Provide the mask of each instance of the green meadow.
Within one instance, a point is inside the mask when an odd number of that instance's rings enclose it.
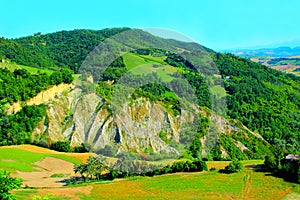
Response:
[[[50,153],[46,153],[32,152],[27,150],[16,148],[7,148],[4,147],[0,148],[0,168],[3,169],[13,172],[17,170],[22,171],[36,171],[34,163],[43,159],[47,157],[52,157],[57,158],[76,164],[80,163],[80,160],[77,159],[64,154]]]

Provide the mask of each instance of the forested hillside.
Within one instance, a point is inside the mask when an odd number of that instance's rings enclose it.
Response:
[[[113,28],[111,29],[105,29],[97,31],[91,30],[85,30],[63,31],[58,32],[49,34],[42,34],[38,33],[33,36],[26,37],[15,39],[16,42],[20,44],[24,47],[32,51],[34,51],[46,56],[52,60],[50,61],[57,66],[64,67],[66,66],[76,72],[80,66],[82,62],[90,52],[106,38],[110,37],[120,32],[128,30],[128,28]],[[23,63],[28,65],[30,63]]]
[[[238,119],[250,129],[259,133],[270,143],[278,146],[283,149],[286,149],[290,152],[299,152],[300,146],[300,78],[290,74],[285,74],[281,72],[239,57],[229,54],[225,54],[215,53],[214,60],[224,78],[229,77],[225,82],[225,88],[228,94],[227,99],[227,115],[233,119]]]
[[[300,145],[300,78],[292,75],[287,75],[267,67],[230,54],[223,54],[204,48],[210,55],[219,71],[226,90],[221,98],[227,102],[226,118],[232,120],[236,119],[240,121],[252,131],[259,133],[263,138],[271,144],[292,153],[299,153]],[[99,31],[85,30],[63,31],[44,35],[39,33],[32,36],[11,40],[0,38],[0,57],[7,60],[21,64],[44,68],[70,68],[76,73],[89,52],[95,48],[98,44],[106,38],[129,29],[125,28],[105,29]],[[175,81],[178,75],[184,76],[195,91],[199,101],[198,106],[212,108],[209,91],[204,81],[205,80],[201,73],[197,72],[189,62],[169,52],[146,48],[144,51],[131,52],[131,60],[141,60],[146,63],[152,63],[151,70],[158,70],[161,74],[154,78],[164,79],[170,86],[175,86],[179,88],[184,85],[179,84]],[[13,72],[2,70],[0,79],[1,83],[0,91],[1,99],[11,102],[19,100],[23,101],[33,96],[50,85],[72,80],[65,80],[63,70],[61,75],[55,74],[48,77],[44,74],[37,76],[31,75],[24,71],[20,70]],[[154,85],[145,85],[134,93],[135,98],[142,97],[148,98],[152,101],[160,101],[167,108],[172,107],[171,112],[176,116],[180,111],[178,100],[168,89]],[[109,80],[116,81],[132,68],[127,63],[129,58],[124,56],[118,59],[108,68],[100,79],[97,90],[100,95],[109,101],[111,94],[111,87],[105,83]],[[139,37],[157,44],[171,51],[177,48],[188,51],[197,50],[202,46],[192,43],[187,43],[159,38],[140,31]],[[220,142],[229,146],[233,143],[233,139],[222,136]],[[156,75],[143,76],[133,73],[134,80],[150,78]],[[205,123],[200,127],[198,136],[205,136],[206,128]],[[234,139],[246,143],[250,140],[236,135]],[[31,126],[25,127],[18,130],[31,131]],[[13,138],[9,137],[12,141],[1,144],[11,144],[16,143]],[[249,145],[249,149],[255,151],[261,143],[256,147]],[[133,39],[131,44],[140,44]],[[22,89],[18,90],[13,87],[17,85]],[[243,159],[243,154],[235,156]],[[215,81],[213,73],[210,78]],[[20,113],[14,117],[19,118],[18,115],[25,116]],[[38,117],[44,112],[39,112]],[[196,143],[193,148],[198,148]],[[218,149],[216,154],[221,154]],[[34,123],[38,120],[32,121],[29,123]]]
[[[22,45],[12,40],[4,39],[5,38],[0,38],[0,59],[6,59],[19,64],[35,67],[46,68],[53,68],[55,67],[55,63],[49,58],[44,54],[39,53],[36,49],[29,49]]]

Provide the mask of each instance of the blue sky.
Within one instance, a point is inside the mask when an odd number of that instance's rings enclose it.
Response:
[[[100,29],[110,27],[124,27],[143,28],[156,27],[170,29],[183,34],[197,42],[206,46],[217,50],[224,49],[265,45],[300,38],[300,1],[296,0],[290,0],[286,1],[280,0],[204,0],[170,0],[166,1],[162,0],[129,0],[115,1],[117,0],[91,1],[87,0],[81,1],[76,0],[70,1],[59,0],[43,1],[27,0],[29,1],[5,0],[1,0],[1,6],[0,17],[1,21],[0,30],[0,36],[7,38],[12,38],[30,35],[38,32],[47,33],[63,30],[69,30],[85,28],[90,29]]]

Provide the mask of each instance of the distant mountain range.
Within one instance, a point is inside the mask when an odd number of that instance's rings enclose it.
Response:
[[[300,55],[300,46],[294,47],[290,47],[284,46],[286,47],[268,48],[250,49],[244,49],[226,50],[222,51],[222,52],[231,53],[240,56],[264,56],[281,57],[296,56]]]

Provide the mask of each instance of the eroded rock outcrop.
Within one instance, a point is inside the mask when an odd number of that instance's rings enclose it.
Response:
[[[178,150],[172,147],[165,139],[177,144],[180,140],[180,133],[184,128],[183,124],[188,123],[193,123],[196,115],[200,113],[205,116],[209,116],[211,124],[208,133],[201,140],[203,148],[202,153],[204,155],[216,144],[220,134],[234,134],[238,133],[249,134],[253,134],[256,138],[261,138],[241,125],[239,128],[233,123],[220,116],[213,113],[199,109],[195,106],[189,105],[190,111],[182,109],[180,115],[176,116],[172,116],[160,103],[151,102],[145,98],[141,98],[127,102],[125,102],[116,109],[111,103],[107,103],[104,99],[94,93],[85,93],[79,88],[72,88],[54,97],[47,105],[46,111],[47,115],[36,127],[33,133],[34,137],[39,139],[43,138],[49,143],[61,140],[69,140],[72,146],[78,146],[84,143],[91,147],[92,150],[96,152],[108,146],[113,147],[119,153],[124,151],[128,151],[141,153],[145,152],[164,153],[172,153],[179,154]],[[235,141],[236,145],[241,151],[248,150],[241,142]],[[227,153],[221,146],[222,155],[226,157]],[[161,138],[161,133],[164,133],[165,138]]]

